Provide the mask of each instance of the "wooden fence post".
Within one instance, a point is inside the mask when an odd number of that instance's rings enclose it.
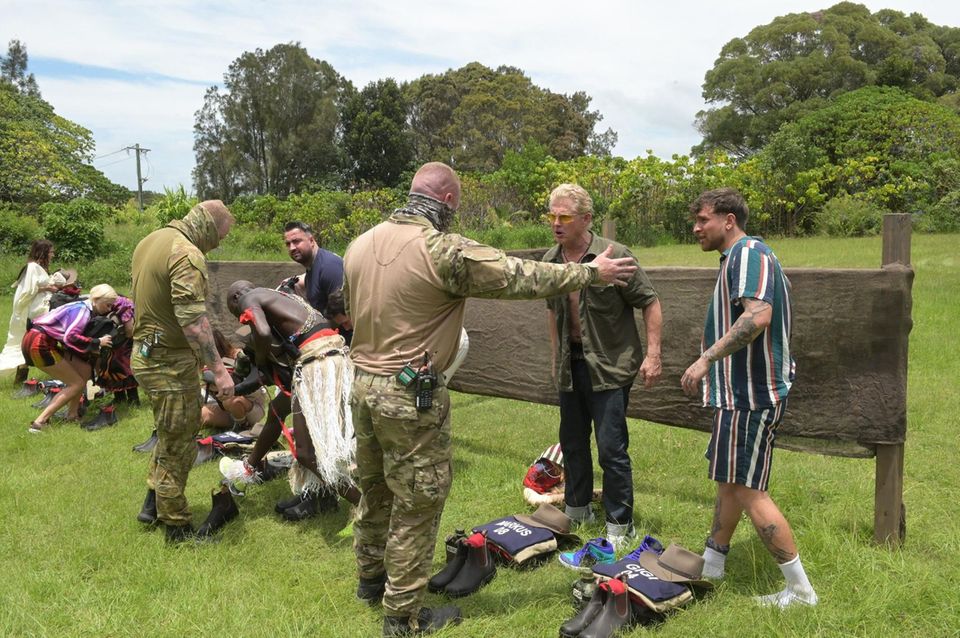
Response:
[[[616,234],[615,230],[616,224],[615,220],[611,218],[608,218],[603,220],[602,227],[602,237],[609,240],[614,241],[616,240]]]
[[[875,494],[875,527],[874,540],[878,543],[885,544],[895,547],[903,542],[906,530],[906,518],[903,492],[904,443],[889,445],[877,444],[876,451]],[[911,216],[907,214],[886,214],[883,221],[883,233],[882,266],[897,264],[910,266],[911,238]]]

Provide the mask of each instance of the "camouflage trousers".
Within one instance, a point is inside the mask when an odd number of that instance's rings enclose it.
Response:
[[[435,390],[432,409],[419,411],[415,408],[413,388],[405,388],[393,377],[372,375],[357,369],[352,387],[351,406],[357,445],[356,458],[362,495],[354,525],[354,545],[360,578],[376,578],[386,573],[387,579],[383,605],[385,614],[391,616],[416,616],[421,608],[430,575],[439,522],[452,480],[452,456],[449,393],[442,385]]]
[[[154,347],[148,358],[143,357],[136,342],[131,366],[141,388],[146,392],[151,403],[158,440],[151,457],[147,481],[148,488],[155,490],[158,520],[169,525],[185,525],[191,523],[191,514],[185,493],[188,476],[197,455],[196,435],[199,430],[201,409],[198,359],[192,350]]]

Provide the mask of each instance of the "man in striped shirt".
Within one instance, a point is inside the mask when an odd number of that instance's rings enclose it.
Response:
[[[791,316],[790,284],[772,250],[760,239],[744,233],[749,211],[744,199],[735,189],[723,188],[705,192],[690,206],[694,219],[694,233],[703,251],[720,251],[720,270],[706,319],[700,357],[684,372],[680,382],[685,392],[693,397],[702,389],[703,404],[715,408],[713,431],[706,455],[709,461],[709,475],[718,485],[712,528],[706,542],[704,576],[715,579],[722,578],[731,539],[742,513],[746,512],[768,550],[777,561],[788,583],[781,592],[757,598],[761,604],[785,607],[795,603],[815,605],[818,599],[803,569],[790,526],[767,491],[775,433],[784,413],[788,393],[794,378],[794,362],[790,352]]]

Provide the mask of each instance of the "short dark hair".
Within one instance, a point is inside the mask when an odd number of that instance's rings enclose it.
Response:
[[[345,314],[345,303],[342,288],[329,295],[327,305],[324,314],[328,319],[332,320],[336,315]]]
[[[712,207],[713,213],[722,215],[731,214],[735,215],[737,225],[741,230],[745,230],[749,215],[749,208],[743,196],[735,188],[726,187],[705,191],[689,206],[692,215],[697,215],[703,208]]]
[[[309,236],[313,236],[313,230],[311,226],[303,221],[295,220],[296,221],[291,221],[285,224],[284,229],[284,233],[294,230],[300,230]]]

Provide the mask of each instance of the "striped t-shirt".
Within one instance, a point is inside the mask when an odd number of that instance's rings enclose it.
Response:
[[[759,409],[773,407],[786,399],[795,375],[795,363],[790,351],[792,312],[789,282],[772,250],[759,238],[747,236],[739,240],[721,256],[719,273],[706,318],[702,348],[704,352],[727,332],[743,312],[742,298],[750,298],[766,302],[772,306],[771,324],[748,346],[712,364],[703,384],[703,404],[724,409]]]

